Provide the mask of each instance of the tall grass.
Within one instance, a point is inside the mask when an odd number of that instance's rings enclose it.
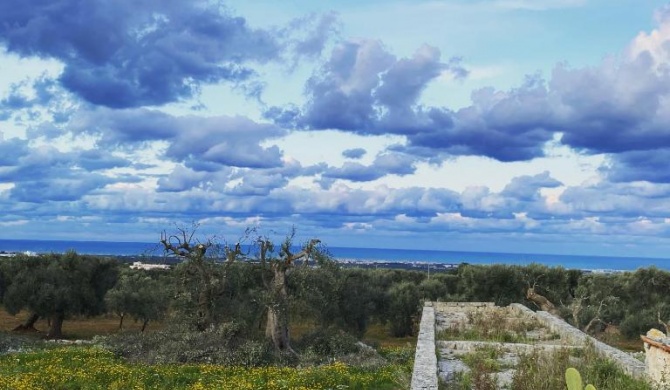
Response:
[[[564,376],[567,367],[578,367],[585,383],[592,383],[598,389],[653,390],[652,386],[645,381],[632,378],[610,360],[600,356],[592,345],[587,345],[583,350],[577,350],[559,349],[551,353],[541,353],[537,351],[521,356],[512,383],[512,389],[531,389],[562,390],[566,388]]]

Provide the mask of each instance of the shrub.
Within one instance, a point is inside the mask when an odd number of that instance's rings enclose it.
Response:
[[[164,330],[147,334],[129,333],[119,334],[101,339],[101,343],[117,355],[125,358],[132,362],[138,362],[150,364],[183,363],[211,363],[227,365],[238,365],[247,367],[264,366],[274,363],[279,357],[275,355],[272,347],[266,340],[256,340],[243,334],[241,325],[234,323],[225,323],[218,327],[209,329],[201,332],[192,330],[184,326],[174,326]]]
[[[346,354],[358,352],[360,348],[355,337],[343,331],[333,327],[327,327],[314,330],[304,335],[297,345],[302,352],[311,353],[322,358],[331,358],[341,356]]]

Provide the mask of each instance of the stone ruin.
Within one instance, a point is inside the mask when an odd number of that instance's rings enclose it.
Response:
[[[652,329],[644,336],[640,336],[644,343],[646,372],[650,380],[657,385],[663,387],[668,387],[670,384],[670,338],[664,333],[656,329]]]
[[[501,367],[506,367],[494,376],[499,388],[506,388],[511,381],[519,356],[536,350],[549,351],[559,348],[581,348],[588,343],[594,346],[596,352],[612,361],[626,373],[637,378],[648,377],[655,381],[656,376],[662,379],[670,378],[670,338],[662,347],[660,341],[644,336],[647,365],[631,355],[599,341],[588,335],[559,318],[544,311],[534,312],[522,304],[512,304],[506,307],[499,307],[490,302],[427,302],[423,309],[415,357],[415,363],[411,386],[411,390],[438,389],[439,378],[445,381],[450,381],[460,372],[468,370],[461,358],[468,353],[488,345],[495,346],[500,352]],[[518,331],[510,337],[519,337],[515,342],[475,340],[470,341],[442,340],[435,336],[446,329],[461,329],[466,331],[473,326],[472,321],[476,315],[492,315],[498,321],[504,321]]]

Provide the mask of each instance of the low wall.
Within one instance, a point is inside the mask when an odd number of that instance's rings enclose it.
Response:
[[[569,324],[563,320],[544,311],[534,312],[535,317],[544,325],[554,332],[558,334],[570,344],[583,344],[590,343],[594,345],[595,349],[598,353],[611,360],[628,374],[637,378],[645,378],[645,364],[629,354],[608,345],[590,336]],[[523,305],[515,303],[510,305],[513,309],[525,312],[532,311]]]
[[[435,346],[435,312],[430,302],[426,304],[423,309],[420,325],[415,354],[414,366],[411,383],[411,390],[438,390],[437,365],[437,358]]]

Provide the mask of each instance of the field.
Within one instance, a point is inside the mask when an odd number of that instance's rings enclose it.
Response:
[[[253,368],[220,366],[207,364],[173,365],[156,365],[130,364],[97,346],[71,346],[53,345],[26,352],[6,354],[0,357],[0,389],[22,390],[27,389],[238,389],[403,389],[408,387],[411,374],[415,338],[391,338],[384,326],[373,324],[363,339],[374,346],[388,362],[379,366],[363,368],[335,361],[327,365],[295,368],[274,366]],[[103,335],[118,332],[118,318],[106,315],[92,318],[77,318],[65,321],[63,329],[66,337],[70,339],[89,339],[96,335]],[[27,314],[22,312],[13,317],[0,308],[0,336],[12,334],[11,330],[25,319]],[[297,323],[291,328],[296,338],[313,328],[309,323]],[[124,325],[124,332],[137,332],[140,325],[128,320]],[[46,331],[47,321],[40,320],[35,327],[40,331]],[[161,328],[163,324],[155,323],[150,326],[148,331]],[[32,339],[40,339],[41,333],[26,336]]]
[[[361,369],[336,362],[325,366],[302,368],[272,367],[251,368],[229,367],[210,365],[159,365],[155,366],[128,364],[114,357],[111,353],[95,347],[65,347],[34,352],[9,354],[0,357],[0,389],[26,390],[31,389],[229,389],[267,389],[271,390],[290,389],[401,389],[407,386],[407,365],[391,364],[375,369]]]

